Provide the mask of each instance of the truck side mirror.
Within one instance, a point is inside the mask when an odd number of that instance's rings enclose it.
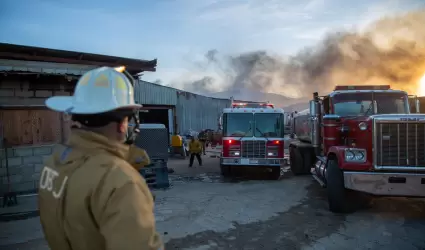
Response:
[[[218,119],[218,129],[221,130],[222,130],[222,128],[223,122],[222,124],[223,121],[222,120],[223,114],[221,114]]]
[[[376,114],[378,113],[377,101],[375,99],[373,102],[373,113]]]
[[[420,109],[420,102],[418,98],[417,97],[415,101],[416,109],[416,113],[420,113],[421,112]]]

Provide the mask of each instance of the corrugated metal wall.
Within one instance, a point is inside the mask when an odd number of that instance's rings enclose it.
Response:
[[[138,80],[135,87],[135,101],[140,104],[163,105],[170,105],[174,106],[177,105],[177,94],[178,90],[173,88],[153,83],[147,82],[142,80]]]
[[[202,96],[182,91],[177,93],[177,108],[176,106],[178,128],[177,128],[180,133],[183,133],[190,129],[197,131],[199,131],[202,129],[212,129],[216,130],[218,126],[218,119],[223,109],[230,106],[230,99],[220,99]]]
[[[183,133],[190,129],[197,131],[204,129],[217,129],[218,123],[218,119],[223,109],[230,106],[230,99],[220,99],[207,97],[183,91],[169,87],[140,80],[138,80],[135,89],[135,101],[140,104],[161,105],[170,105],[176,107],[177,131]]]

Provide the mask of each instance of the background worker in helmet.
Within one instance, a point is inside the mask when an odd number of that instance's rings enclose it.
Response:
[[[194,158],[196,155],[197,161],[198,159],[199,166],[202,166],[202,161],[201,157],[202,147],[201,143],[196,137],[192,136],[189,144],[190,160],[189,167],[192,167],[193,165]]]
[[[40,178],[39,195],[40,219],[47,242],[52,250],[94,250],[115,249],[123,250],[150,249],[155,250],[162,249],[162,243],[156,231],[153,210],[153,199],[146,183],[138,172],[128,161],[130,146],[124,143],[128,127],[128,120],[140,106],[134,102],[133,87],[128,77],[112,68],[104,67],[87,72],[78,82],[73,96],[50,97],[46,102],[47,108],[72,114],[72,119],[82,126],[77,129],[72,129],[69,141],[65,144],[56,146],[53,155],[45,164]]]
[[[202,147],[202,151],[203,155],[206,155],[206,150],[207,134],[207,130],[203,130],[199,133],[198,137]]]

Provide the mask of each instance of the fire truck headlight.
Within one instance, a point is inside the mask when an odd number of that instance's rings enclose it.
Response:
[[[234,151],[232,152],[233,156],[240,156],[240,152],[238,151]]]
[[[277,154],[273,152],[268,152],[267,155],[270,156],[276,156]]]
[[[355,158],[355,156],[353,152],[349,151],[345,151],[345,160],[348,161],[353,161]]]
[[[351,148],[345,150],[345,161],[348,162],[353,162],[364,163],[366,160],[366,151],[363,149],[359,149]]]
[[[359,151],[355,152],[355,159],[358,161],[363,161],[365,159],[365,155],[362,151]]]
[[[363,131],[367,130],[368,127],[366,123],[364,122],[360,122],[358,126],[361,131]]]

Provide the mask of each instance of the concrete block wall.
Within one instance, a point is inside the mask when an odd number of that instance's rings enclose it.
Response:
[[[43,84],[31,84],[31,76],[25,80],[17,80],[25,78],[7,77],[0,80],[0,109],[3,107],[12,108],[17,105],[22,108],[34,106],[44,106],[46,98],[56,95],[72,95],[72,88],[75,86],[76,80],[68,81],[64,76],[63,78],[47,79],[40,82]],[[40,175],[44,160],[52,153],[52,145],[34,146],[26,146],[14,147],[7,150],[11,186],[12,190],[22,194],[36,192]],[[0,149],[0,196],[8,190],[5,164],[6,162],[4,149]]]
[[[0,106],[30,106],[32,105],[43,106],[46,98],[56,95],[61,95],[63,96],[70,95],[73,93],[65,85],[64,83],[60,83],[52,84],[45,84],[42,86],[36,86],[32,85],[30,89],[30,83],[27,81],[8,80],[0,82]]]
[[[21,194],[32,193],[36,192],[41,171],[44,165],[44,161],[52,154],[52,149],[53,145],[45,145],[41,146],[31,146],[15,147],[7,149],[7,157],[9,168],[10,180],[12,191],[17,192]],[[8,191],[6,169],[6,156],[4,148],[0,153],[1,164],[0,169],[0,195],[1,195]]]

